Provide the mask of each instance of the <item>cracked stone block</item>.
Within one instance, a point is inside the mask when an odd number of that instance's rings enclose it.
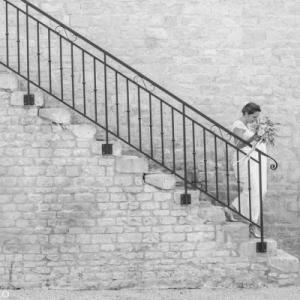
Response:
[[[176,183],[176,179],[174,175],[170,174],[159,173],[156,173],[152,174],[145,174],[145,175],[144,179],[147,184],[154,186],[161,189],[172,189],[175,187]]]
[[[40,109],[39,114],[40,117],[48,120],[55,123],[62,124],[70,124],[71,122],[71,114],[68,110],[60,108],[42,108],[44,109]]]

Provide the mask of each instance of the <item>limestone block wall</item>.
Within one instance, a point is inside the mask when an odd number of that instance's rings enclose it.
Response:
[[[1,142],[0,147],[0,280],[2,288],[41,287],[83,289],[113,289],[125,287],[188,287],[221,286],[256,287],[267,284],[292,285],[298,275],[298,259],[276,248],[276,242],[268,239],[268,254],[256,255],[256,240],[248,241],[248,226],[244,224],[225,224],[225,217],[222,209],[199,200],[199,192],[192,192],[192,205],[185,207],[179,204],[180,189],[160,190],[143,182],[143,173],[148,171],[147,160],[132,156],[120,156],[120,151],[115,152],[115,156],[102,157],[101,152],[101,143],[94,139],[95,132],[90,126],[68,124],[68,118],[61,114],[66,123],[62,125],[45,120],[54,112],[41,108],[38,115],[38,107],[23,107],[8,90],[2,89],[0,93],[1,116],[0,129]],[[9,87],[16,88],[17,84],[11,81]]]
[[[282,124],[276,147],[269,151],[279,160],[279,169],[275,172],[269,172],[269,193],[266,201],[268,233],[281,241],[282,247],[298,255],[300,247],[299,200],[300,181],[299,174],[300,155],[299,108],[299,20],[300,8],[297,0],[279,1],[224,1],[218,0],[204,1],[160,1],[142,2],[137,0],[110,2],[106,1],[84,0],[74,2],[66,1],[37,1],[31,1],[82,33],[158,82],[224,125],[229,127],[239,115],[240,110],[245,102],[254,101],[261,105],[264,113]],[[1,25],[0,34],[1,58],[4,53],[4,33]],[[0,17],[3,21],[3,3],[1,3]]]

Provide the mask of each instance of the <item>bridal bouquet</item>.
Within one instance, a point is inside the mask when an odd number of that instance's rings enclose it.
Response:
[[[267,117],[262,118],[264,119],[259,120],[255,127],[256,127],[255,130],[260,137],[260,141],[266,143],[266,145],[271,146],[275,146],[275,138],[279,135],[277,134],[278,130],[278,125],[279,127],[280,123],[276,123],[271,120]]]

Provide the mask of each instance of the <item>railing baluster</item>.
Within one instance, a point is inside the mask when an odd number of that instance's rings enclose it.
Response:
[[[217,137],[218,136],[214,135],[214,143],[215,159],[215,172],[216,188],[216,200],[219,200],[219,193],[218,176],[218,160],[217,143]]]
[[[8,4],[9,3],[5,2],[6,18],[6,34],[5,32],[6,38],[6,63],[8,67],[9,65],[9,32],[8,27],[9,29],[8,24]],[[26,7],[26,12],[28,9],[26,5]]]
[[[27,44],[26,42],[27,48],[27,91],[28,97],[30,94],[30,69],[29,52],[29,19],[28,4],[26,4],[26,36]]]
[[[84,111],[84,115],[86,115],[86,89],[85,72],[85,55],[83,50],[82,52],[82,71],[83,77],[82,81],[83,93]]]
[[[249,218],[251,222],[252,220],[252,210],[251,199],[252,201],[251,196],[251,177],[250,162],[250,158],[248,161],[247,167],[248,165],[248,185],[249,197],[248,201],[249,199]]]
[[[107,59],[106,54],[104,54],[104,83],[105,101],[105,118],[106,126],[105,124],[106,132],[106,146],[108,149],[108,107],[107,90],[107,65],[106,67]]]
[[[17,49],[18,65],[18,73],[20,73],[20,34],[19,29],[20,31],[19,16],[19,9],[17,9]]]
[[[48,30],[48,56],[49,72],[49,92],[52,93],[52,77],[51,73],[52,69],[51,64],[51,36],[50,32],[51,33],[49,29]]]
[[[119,98],[118,93],[119,95],[118,88],[118,74],[119,73],[115,72],[115,85],[116,101],[116,116],[117,132],[117,136],[119,136]]]
[[[229,207],[230,203],[230,198],[229,181],[229,164],[228,149],[228,145],[227,143],[225,144],[226,150],[226,178],[227,194],[227,204]]]
[[[93,67],[94,83],[94,103],[95,119],[96,124],[97,122],[97,82],[96,77],[97,79],[96,66],[96,60],[94,56],[93,61]]]
[[[152,126],[153,128],[152,119],[152,98],[150,92],[149,94],[149,121],[150,137],[150,144],[151,158],[153,158],[153,130]]]
[[[138,87],[138,115],[139,131],[139,149],[142,150],[142,140],[141,123],[141,106],[140,91],[140,87]]]
[[[160,131],[161,139],[161,149],[162,159],[162,163],[164,166],[164,134],[163,125],[164,127],[163,120],[163,108],[162,101],[160,101],[160,113],[161,121],[160,119],[161,126],[161,130],[160,128],[161,132]]]
[[[72,83],[71,81],[72,89],[72,107],[75,108],[75,97],[74,80],[74,50],[73,43],[70,44],[71,48],[71,79]]]
[[[193,176],[193,180],[196,187],[197,185],[197,181],[196,164],[196,155],[195,138],[195,124],[196,123],[192,122],[192,130],[193,146],[193,174],[194,172]]]
[[[240,183],[240,171],[239,154],[239,150],[236,150],[237,156],[237,177],[238,193],[238,212],[241,213],[241,200],[240,193],[241,195],[240,185],[241,181]]]
[[[39,87],[41,84],[41,80],[40,63],[40,53],[41,55],[40,50],[40,24],[41,23],[37,22],[37,58],[38,74],[38,83]]]
[[[204,159],[203,157],[204,165],[204,169],[205,185],[205,190],[207,193],[208,189],[208,185],[207,170],[207,158],[206,141],[206,131],[204,127],[203,130],[203,138],[204,154]]]
[[[176,169],[175,154],[175,130],[174,126],[175,128],[174,121],[174,110],[175,109],[171,108],[172,116],[172,145],[173,161],[173,172],[174,174]]]
[[[267,250],[267,245],[264,241],[264,231],[263,206],[263,200],[262,181],[262,155],[259,151],[258,155],[259,165],[259,189],[260,207],[260,216],[259,214],[260,221],[261,239],[261,243],[262,244],[258,245],[258,251],[261,252],[266,252]]]
[[[185,111],[185,105],[183,104],[182,108],[183,126],[183,145],[184,163],[184,195],[187,196],[187,162],[186,145],[186,128]]]
[[[131,136],[130,138],[130,108],[129,91],[129,82],[127,78],[126,80],[126,89],[127,105],[127,117],[128,133],[128,141],[130,145]]]
[[[61,35],[59,40],[60,54],[60,71],[61,87],[61,101],[63,101],[64,97],[63,80],[63,61],[62,44],[62,39]]]

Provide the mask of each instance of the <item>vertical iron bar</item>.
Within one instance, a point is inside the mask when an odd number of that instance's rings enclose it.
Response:
[[[38,74],[38,84],[40,87],[41,83],[41,79],[40,64],[40,24],[41,23],[37,22],[37,58]]]
[[[251,196],[251,180],[250,176],[251,178],[250,163],[250,158],[248,161],[248,183],[249,199],[249,218],[252,223],[252,211],[251,207],[252,209],[251,205],[252,207],[251,202],[252,202],[251,199],[252,201]]]
[[[141,123],[141,105],[140,92],[140,88],[138,85],[138,115],[139,131],[139,149],[142,150],[142,140]]]
[[[5,2],[6,16],[6,35],[5,33],[6,37],[6,61],[8,67],[9,65],[9,39],[8,22],[8,4],[9,3]],[[26,5],[26,12],[28,8]]]
[[[207,159],[206,142],[206,131],[204,127],[203,129],[203,137],[204,153],[204,168],[205,184],[205,190],[207,193],[208,189],[208,185],[207,170]]]
[[[72,88],[72,107],[75,108],[75,98],[74,81],[74,55],[73,51],[74,51],[73,47],[73,43],[69,44],[71,45],[71,72]]]
[[[193,170],[194,174],[193,179],[195,186],[197,186],[197,181],[196,164],[196,155],[195,138],[195,123],[193,120],[192,125],[192,129],[193,145]]]
[[[96,79],[97,75],[96,70],[96,59],[94,56],[93,60],[93,64],[94,78],[94,103],[95,117],[95,121],[97,124],[97,84]]]
[[[128,142],[130,145],[130,109],[129,94],[129,82],[127,77],[126,82],[126,90],[127,94],[126,92],[127,98],[127,117],[128,133]]]
[[[183,148],[184,154],[184,187],[185,195],[187,195],[187,163],[186,146],[186,128],[185,111],[185,104],[183,103],[182,113],[183,117],[183,144],[184,150]]]
[[[164,166],[164,137],[163,124],[164,126],[163,121],[163,105],[161,99],[160,102],[160,109],[161,123],[160,121],[161,125],[161,143],[162,159],[162,163]]]
[[[106,64],[107,58],[106,54],[104,54],[104,81],[105,99],[105,116],[106,128],[105,126],[106,132],[106,147],[108,147],[108,107],[107,90],[107,68]]]
[[[152,100],[150,92],[149,94],[149,120],[150,136],[150,142],[151,156],[153,159],[153,130],[152,126],[153,128],[152,121]]]
[[[60,45],[60,71],[61,87],[61,100],[62,102],[64,98],[63,81],[63,59],[62,55],[63,57],[62,48],[62,38],[60,35],[59,47]]]
[[[119,136],[119,103],[118,86],[118,74],[119,73],[115,72],[115,81],[116,103],[116,115],[117,131],[117,136]]]
[[[18,65],[18,73],[20,73],[20,35],[19,28],[20,30],[19,17],[19,9],[17,9],[17,49]]]
[[[229,180],[229,166],[228,149],[228,145],[226,142],[226,177],[227,193],[227,205],[230,206],[230,197]]]
[[[263,201],[262,184],[262,161],[261,152],[258,153],[259,157],[259,188],[260,206],[260,220],[261,238],[261,243],[263,247],[264,239],[264,230],[263,213]],[[265,250],[264,253],[266,250],[265,248]]]
[[[239,150],[237,150],[237,177],[238,193],[238,203],[239,205],[238,210],[240,214],[241,212],[241,204],[240,193],[241,195],[240,186],[240,170],[239,155]]]
[[[214,135],[214,144],[215,148],[214,146],[215,154],[215,171],[216,187],[216,198],[218,201],[219,197],[219,193],[218,178],[218,161],[217,144],[217,137],[218,136]]]
[[[26,31],[27,49],[27,93],[29,96],[30,92],[30,72],[29,65],[30,67],[29,56],[29,21],[28,4],[26,4]]]
[[[49,71],[49,91],[51,94],[52,90],[52,84],[51,67],[51,37],[50,30],[48,27],[48,55]]]
[[[85,73],[85,60],[84,51],[82,51],[82,71],[83,77],[82,82],[83,90],[83,94],[84,110],[84,115],[86,115],[86,90]]]
[[[172,144],[173,160],[173,173],[175,173],[176,166],[175,159],[175,130],[174,126],[175,128],[174,121],[174,109],[173,107],[171,108],[172,114]]]

